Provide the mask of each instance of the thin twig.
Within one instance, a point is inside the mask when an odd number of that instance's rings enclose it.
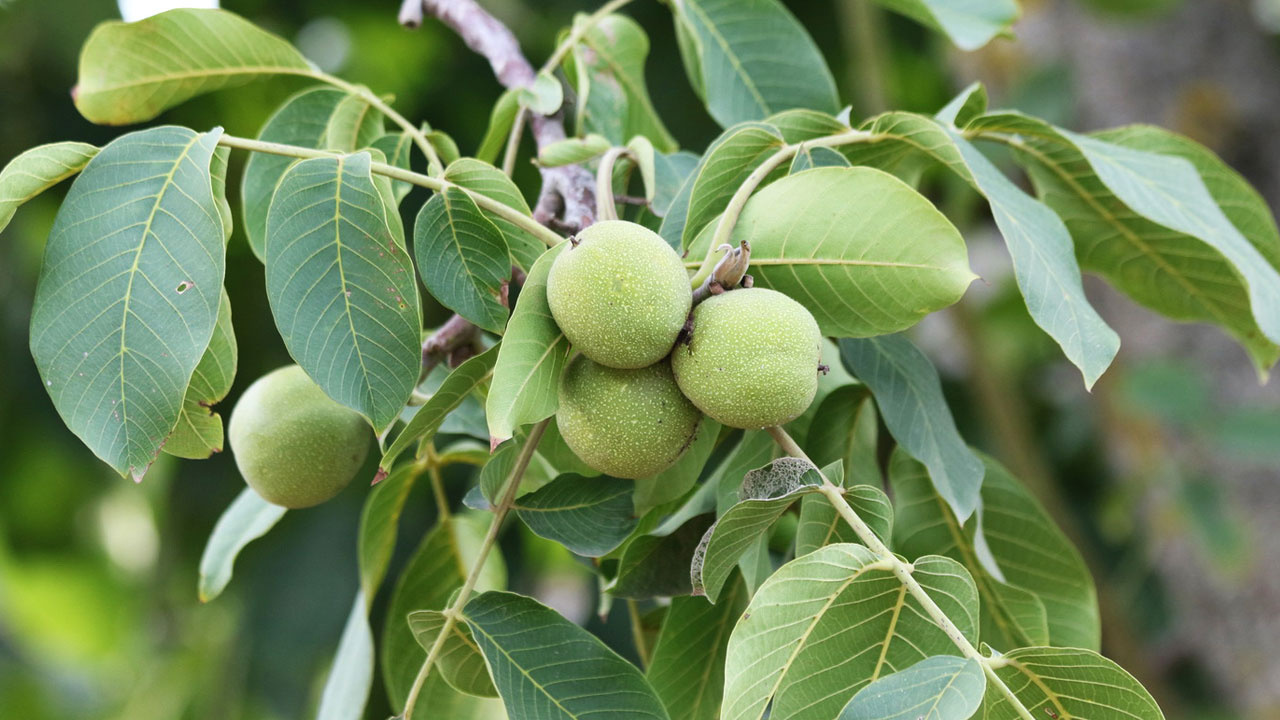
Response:
[[[1035,720],[1023,703],[996,674],[995,670],[999,663],[983,656],[965,636],[912,575],[912,566],[898,559],[857,514],[844,498],[844,490],[830,482],[819,469],[822,485],[818,491],[824,495],[868,549],[878,557],[892,572],[935,624],[955,643],[964,656],[978,660],[988,678],[988,682],[1000,692],[1023,720]],[[781,449],[789,455],[812,462],[807,455],[782,427],[771,427],[767,430]]]
[[[470,572],[454,602],[442,613],[443,623],[419,671],[405,704],[404,720],[410,720],[420,692],[441,652],[445,641],[460,618],[460,610],[467,602],[478,581],[488,554],[495,543],[503,522],[515,501],[521,479],[530,462],[534,452],[550,421],[550,417],[535,425],[530,432],[512,470],[505,481],[489,527]]]
[[[516,89],[532,86],[536,77],[536,71],[522,53],[518,41],[510,30],[473,0],[404,0],[400,17],[411,21],[421,19],[409,6],[415,3],[456,32],[470,49],[488,60],[498,81],[506,88]],[[545,216],[546,211],[556,205],[546,198],[551,195],[559,196],[561,212],[559,220],[576,231],[595,221],[593,178],[587,170],[577,164],[553,168],[540,168],[543,182],[534,217],[546,225],[551,216]],[[566,138],[563,121],[559,113],[547,116],[529,112],[529,126],[539,149]]]

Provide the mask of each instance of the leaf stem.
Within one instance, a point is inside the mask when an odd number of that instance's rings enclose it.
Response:
[[[474,589],[484,566],[487,556],[495,543],[503,522],[514,503],[521,479],[550,421],[549,417],[534,426],[527,437],[514,466],[504,483],[500,500],[495,508],[493,517],[470,572],[456,598],[442,614],[443,623],[422,665],[406,700],[403,720],[411,720],[415,705],[433,666],[441,653],[446,639],[460,618],[460,611]]]
[[[615,146],[610,148],[602,157],[597,168],[596,179],[596,207],[597,221],[619,220],[613,189],[613,170],[617,160],[621,156],[631,154],[627,148]]]
[[[529,111],[523,107],[518,107],[506,144],[503,159],[502,170],[509,178],[513,175],[519,148]]]
[[[377,109],[408,133],[428,160],[428,173],[435,175],[443,171],[443,166],[437,153],[422,131],[366,87],[354,84],[325,73],[316,73],[314,77],[360,97]]]
[[[553,70],[561,64],[565,57],[587,32],[605,17],[631,2],[631,0],[613,0],[603,5],[586,18],[583,22],[574,24],[569,35],[556,49],[543,65],[539,72],[547,72]]]
[[[823,484],[819,489],[868,549],[878,556],[911,594],[937,626],[955,643],[964,656],[978,660],[981,664],[989,682],[1002,694],[1023,720],[1035,720],[1030,712],[1021,701],[995,673],[996,664],[991,662],[977,650],[912,575],[912,567],[898,559],[857,514],[844,498],[843,490],[831,483],[819,469]],[[775,426],[766,429],[781,449],[791,456],[811,461],[784,429]]]
[[[874,142],[886,136],[854,129],[850,129],[832,135],[790,144],[785,144],[756,168],[737,189],[719,220],[704,260],[691,281],[693,287],[698,288],[713,271],[719,253],[717,249],[724,245],[732,245],[731,236],[743,208],[756,188],[779,166],[792,158],[803,149],[809,147],[834,147],[862,142]]]
[[[637,601],[629,597],[626,601],[631,628],[633,643],[641,663],[641,669],[648,669],[650,662],[649,653],[645,642],[643,629]]]
[[[451,516],[447,495],[444,488],[442,476],[439,465],[432,456],[432,461],[428,469],[429,476],[431,483],[433,493],[437,506],[439,517],[443,519],[449,519]]]
[[[372,172],[433,190],[438,192],[450,187],[462,190],[481,208],[500,216],[536,236],[549,247],[559,244],[564,238],[516,209],[482,194],[444,179],[421,174],[384,163],[374,161],[370,163]],[[217,144],[232,148],[305,159],[339,157],[342,153],[250,139],[223,134]]]

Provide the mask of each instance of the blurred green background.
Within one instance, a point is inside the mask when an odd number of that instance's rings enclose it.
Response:
[[[963,434],[1002,459],[1042,498],[1083,550],[1099,584],[1105,624],[1103,649],[1149,686],[1172,718],[1278,718],[1280,709],[1280,543],[1269,531],[1280,509],[1280,382],[1260,387],[1242,352],[1212,329],[1176,326],[1133,306],[1099,284],[1087,283],[1090,295],[1125,341],[1116,366],[1091,394],[1026,314],[989,221],[960,188],[931,179],[925,189],[965,231],[980,281],[961,305],[923,322],[916,336],[940,366]],[[208,606],[196,602],[196,569],[203,544],[217,517],[243,486],[227,453],[196,463],[163,456],[140,486],[117,477],[64,428],[41,386],[27,348],[27,324],[42,247],[64,186],[23,207],[0,241],[0,719],[296,718],[311,715],[356,586],[354,535],[366,487],[358,481],[333,503],[288,516],[241,556],[230,590]],[[818,41],[856,118],[888,107],[932,113],[970,80],[986,80],[995,100],[1083,130],[1136,121],[1165,124],[1207,143],[1257,183],[1275,207],[1280,185],[1280,94],[1280,2],[1268,0],[1181,3],[1176,0],[1044,0],[1028,2],[1017,36],[965,55],[909,21],[851,0],[794,0],[788,4]],[[451,134],[465,153],[476,148],[499,90],[488,65],[432,20],[415,33],[397,26],[395,1],[225,0],[222,5],[293,41],[324,69],[396,97],[396,108]],[[103,0],[0,0],[0,164],[33,145],[70,138],[102,145],[120,132],[84,122],[70,102],[79,46],[96,22],[120,16],[116,3]],[[630,653],[625,613],[595,617],[595,584],[586,568],[563,552],[512,531],[503,542],[515,590],[535,594]],[[681,145],[698,153],[719,132],[684,80],[667,9],[654,0],[639,0],[627,9],[651,35],[648,81],[657,109]],[[222,413],[254,378],[289,361],[269,316],[261,269],[238,231],[229,250],[227,282],[242,356],[235,387]],[[160,121],[251,136],[299,82],[269,81],[203,97],[165,114]],[[558,29],[592,4],[570,0],[486,0],[483,4],[514,28],[535,65],[550,53]],[[408,504],[393,574],[433,519],[425,494]],[[523,161],[516,176],[532,198],[538,175]],[[390,714],[378,682],[367,717]],[[374,608],[374,627],[381,628],[385,591]]]

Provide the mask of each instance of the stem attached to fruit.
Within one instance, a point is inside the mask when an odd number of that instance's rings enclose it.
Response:
[[[710,242],[706,257],[691,281],[693,288],[699,287],[712,272],[715,266],[720,245],[732,245],[731,237],[742,210],[756,188],[776,169],[783,163],[789,160],[805,148],[820,147],[835,147],[863,142],[874,142],[887,136],[854,129],[850,129],[832,135],[784,145],[757,167],[736,190],[720,218]]]
[[[520,452],[515,465],[505,481],[501,491],[501,498],[493,511],[493,517],[469,574],[454,601],[442,614],[443,623],[414,682],[405,704],[404,720],[411,720],[414,707],[433,666],[441,653],[445,641],[460,618],[461,608],[465,605],[477,583],[487,557],[495,543],[503,522],[513,505],[524,473],[550,421],[549,417],[532,428]]]
[[[444,179],[425,175],[383,163],[374,161],[371,165],[371,172],[430,189],[438,192],[450,187],[464,191],[480,207],[513,223],[535,235],[550,248],[564,241],[563,237],[540,224],[532,218],[503,203]],[[223,134],[218,141],[219,145],[238,149],[299,158],[324,158],[341,157],[343,153],[299,147],[291,145],[254,140]]]
[[[843,489],[831,483],[819,469],[822,482],[819,492],[829,501],[866,547],[880,558],[916,600],[932,620],[956,645],[964,656],[979,660],[990,684],[1000,692],[1023,720],[1035,720],[1030,712],[1021,701],[995,673],[998,663],[982,656],[912,575],[912,567],[893,554],[857,514],[844,498]],[[812,462],[783,428],[774,426],[766,429],[781,449],[789,455]]]

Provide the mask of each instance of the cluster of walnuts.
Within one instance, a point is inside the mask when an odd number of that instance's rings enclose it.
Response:
[[[645,478],[669,468],[693,442],[704,414],[729,427],[756,429],[784,424],[806,411],[816,393],[822,336],[815,320],[802,305],[782,293],[762,288],[740,288],[712,296],[689,312],[694,302],[688,275],[680,257],[660,236],[635,223],[605,220],[582,231],[554,261],[547,280],[547,299],[554,319],[579,355],[571,361],[561,380],[556,424],[567,445],[588,465],[608,475],[626,478]]]
[[[784,424],[806,411],[816,392],[821,336],[814,318],[803,306],[780,292],[759,288],[742,288],[712,296],[692,310],[691,284],[681,259],[661,237],[638,224],[608,220],[585,229],[556,258],[547,277],[547,298],[553,317],[579,355],[570,362],[561,379],[557,424],[564,441],[585,463],[606,474],[624,478],[649,477],[673,465],[695,439],[704,413],[726,426],[753,429]],[[275,370],[252,383],[238,402],[230,418],[228,436],[238,468],[249,485],[266,501],[289,508],[311,507],[334,497],[354,478],[367,454],[369,428],[359,414],[330,399],[296,364]]]

